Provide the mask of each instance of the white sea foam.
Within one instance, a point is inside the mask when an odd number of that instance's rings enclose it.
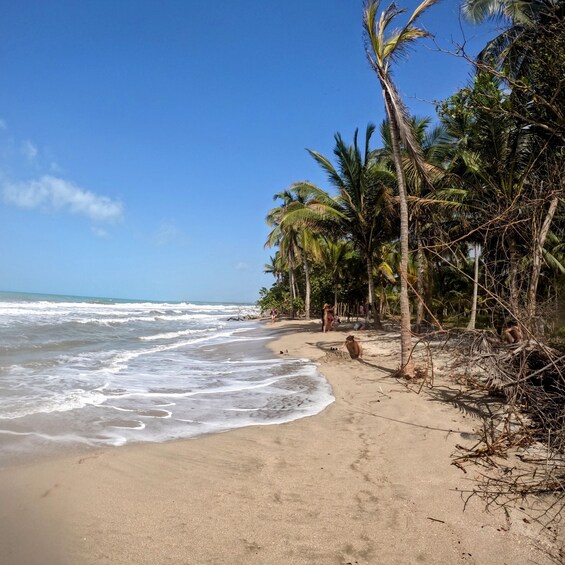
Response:
[[[148,336],[140,336],[139,340],[145,341],[168,340],[174,339],[185,336],[190,335],[201,334],[204,332],[212,332],[216,331],[216,328],[208,328],[204,330],[198,329],[194,329],[182,330],[175,332],[162,333]]]
[[[5,423],[0,430],[9,449],[37,451],[59,443],[82,443],[90,445],[121,445],[133,441],[162,441],[231,429],[236,427],[284,422],[320,411],[333,400],[330,387],[309,360],[269,355],[260,344],[270,336],[253,321],[229,322],[229,318],[255,314],[256,309],[233,305],[176,303],[110,303],[86,301],[20,300],[3,301],[0,292],[0,417]]]

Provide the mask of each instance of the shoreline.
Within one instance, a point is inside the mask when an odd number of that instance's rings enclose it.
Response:
[[[449,463],[456,444],[472,445],[476,420],[444,401],[411,392],[389,374],[397,368],[399,343],[394,334],[355,332],[366,352],[361,363],[329,349],[340,346],[348,332],[321,333],[317,322],[280,321],[267,328],[278,335],[268,346],[276,354],[313,359],[332,387],[335,401],[317,414],[282,424],[253,426],[193,438],[157,444],[136,444],[43,461],[0,471],[0,562],[18,565],[39,563],[76,564],[158,564],[162,563],[303,565],[400,563],[551,563],[547,542],[539,539],[539,525],[526,523],[520,513],[484,512],[484,501],[473,498],[466,503],[462,491],[469,488],[469,477]]]
[[[45,459],[85,454],[126,445],[159,443],[189,439],[253,425],[268,425],[298,419],[310,413],[316,413],[333,400],[326,380],[308,360],[280,356],[267,345],[274,337],[266,322],[257,321],[252,324],[226,324],[227,338],[214,341],[201,347],[202,352],[189,350],[186,359],[194,358],[195,373],[198,378],[198,359],[202,359],[209,367],[210,390],[206,389],[203,378],[190,381],[177,369],[171,390],[167,390],[169,380],[164,378],[146,393],[163,389],[164,397],[149,403],[141,391],[136,402],[125,406],[118,395],[90,404],[86,402],[78,407],[60,412],[56,410],[26,414],[19,418],[4,418],[0,432],[0,469],[38,462]],[[202,408],[197,399],[209,397],[216,398],[215,404]],[[223,387],[214,382],[212,376],[216,371],[226,383]],[[124,391],[124,398],[137,392],[135,387]],[[247,392],[250,398],[241,400],[237,395],[244,396]],[[238,374],[245,375],[242,380],[238,380]],[[232,371],[235,379],[230,381]]]

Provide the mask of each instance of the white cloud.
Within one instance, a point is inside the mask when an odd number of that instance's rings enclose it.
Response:
[[[38,149],[34,146],[32,142],[28,140],[27,140],[22,143],[22,152],[27,159],[31,161],[33,161],[38,154]]]
[[[241,261],[234,265],[235,270],[241,271],[245,271],[248,270],[249,266],[247,263]]]
[[[109,222],[119,220],[122,216],[122,204],[107,197],[97,195],[81,188],[66,180],[48,175],[46,175],[37,180],[19,183],[4,182],[3,193],[6,202],[22,208],[47,210],[66,211],[72,214],[82,215],[96,221]]]
[[[175,243],[183,245],[188,244],[189,240],[185,233],[172,222],[166,222],[161,225],[152,239],[155,244],[161,246],[166,245],[171,243]]]
[[[51,172],[57,174],[61,174],[63,171],[62,167],[60,167],[58,163],[54,161],[52,161],[49,166],[50,173]]]
[[[109,237],[109,233],[104,229],[99,227],[100,226],[92,226],[91,230],[93,234],[97,237],[102,238],[104,239]]]

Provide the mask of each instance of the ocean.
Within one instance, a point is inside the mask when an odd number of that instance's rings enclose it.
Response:
[[[252,305],[149,302],[0,292],[0,466],[70,450],[122,445],[135,442],[160,442],[223,431],[244,426],[282,423],[317,413],[334,400],[330,386],[310,360],[275,355],[264,346],[274,333],[266,323],[247,318],[258,314]]]

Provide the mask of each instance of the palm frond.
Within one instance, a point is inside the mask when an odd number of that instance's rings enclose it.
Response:
[[[326,172],[331,183],[334,187],[338,188],[342,185],[342,180],[337,172],[334,167],[328,159],[319,153],[310,149],[306,149],[309,153],[319,164]]]
[[[421,15],[422,13],[433,5],[441,0],[424,0],[414,11],[407,24],[406,23],[406,27],[410,27]]]

